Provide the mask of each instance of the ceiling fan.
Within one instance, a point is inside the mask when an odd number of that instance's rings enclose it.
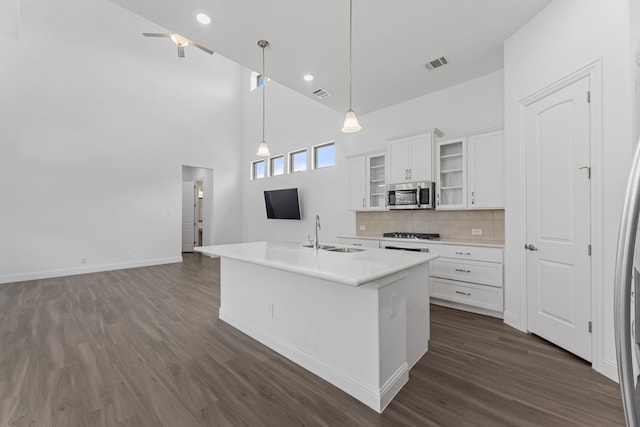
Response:
[[[146,37],[155,37],[170,38],[177,47],[178,49],[178,58],[185,58],[184,47],[191,45],[198,48],[211,55],[215,53],[207,48],[201,45],[196,43],[189,39],[179,34],[175,33],[168,34],[156,33],[141,33]]]

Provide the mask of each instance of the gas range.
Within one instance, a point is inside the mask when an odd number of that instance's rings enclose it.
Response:
[[[425,240],[438,240],[440,236],[439,233],[423,233],[401,232],[385,232],[382,237],[400,238],[404,239]]]

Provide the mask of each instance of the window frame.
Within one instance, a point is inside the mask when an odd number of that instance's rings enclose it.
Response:
[[[309,171],[309,161],[308,148],[304,148],[302,149],[294,150],[289,152],[287,156],[288,158],[288,173],[291,174]],[[305,153],[305,169],[296,171],[293,170],[295,163],[293,157],[297,154],[301,153]]]
[[[286,159],[283,153],[269,157],[268,159],[269,171],[268,176],[271,177],[279,176],[284,175],[287,173],[287,168]],[[274,160],[280,159],[281,158],[283,163],[282,168],[282,173],[278,174],[274,174],[274,168],[273,166]]]
[[[254,180],[263,179],[267,177],[267,162],[265,162],[265,159],[259,159],[251,162],[251,168],[250,172],[251,176],[251,180]],[[262,163],[264,167],[263,175],[259,177],[257,176],[256,175],[256,166],[260,163]]]
[[[323,169],[336,166],[336,162],[335,147],[336,146],[335,141],[331,141],[311,146],[312,155],[311,164],[312,170]],[[328,146],[334,146],[334,153],[333,164],[331,165],[320,167],[317,166],[318,155],[317,154],[317,150]]]

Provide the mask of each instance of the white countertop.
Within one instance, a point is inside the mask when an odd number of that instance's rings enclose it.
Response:
[[[210,256],[219,256],[247,262],[354,286],[358,286],[433,260],[438,255],[416,252],[402,252],[371,248],[367,248],[361,252],[347,253],[339,253],[322,250],[318,250],[315,256],[312,248],[304,248],[300,242],[252,242],[246,243],[198,247],[194,250]]]
[[[354,239],[374,240],[379,241],[409,242],[426,244],[447,245],[456,245],[480,247],[487,247],[504,249],[504,242],[471,242],[463,240],[443,240],[415,239],[399,238],[379,237],[348,235],[338,235],[337,238]]]

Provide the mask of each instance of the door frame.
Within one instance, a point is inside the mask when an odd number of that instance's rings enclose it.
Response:
[[[189,194],[192,196],[191,199],[193,206],[193,214],[191,230],[192,232],[193,246],[197,245],[197,200],[197,186],[196,181],[182,181],[182,204],[183,206],[181,220],[182,227],[181,228],[184,234],[184,225],[185,221],[184,214],[184,210],[185,196]],[[184,240],[184,236],[182,233],[181,240],[181,249],[182,253],[194,253],[193,248],[189,251],[185,251],[184,248],[185,243]],[[185,184],[189,184],[191,191],[187,191]]]
[[[584,78],[589,78],[590,94],[590,156],[591,160],[590,203],[591,223],[590,227],[592,248],[591,257],[591,291],[592,333],[592,368],[599,372],[605,372],[609,376],[618,372],[614,361],[604,361],[604,261],[603,246],[604,202],[602,112],[603,97],[602,88],[602,63],[599,59],[519,101],[518,106],[518,135],[520,172],[519,177],[519,186],[520,194],[526,194],[526,111],[528,106],[551,94]],[[527,297],[528,293],[526,252],[523,248],[527,237],[527,213],[526,198],[522,197],[518,220],[521,225],[519,232],[521,245],[513,250],[521,250],[520,261],[521,268],[519,280],[521,284],[519,325],[522,330],[528,331],[528,310]]]

